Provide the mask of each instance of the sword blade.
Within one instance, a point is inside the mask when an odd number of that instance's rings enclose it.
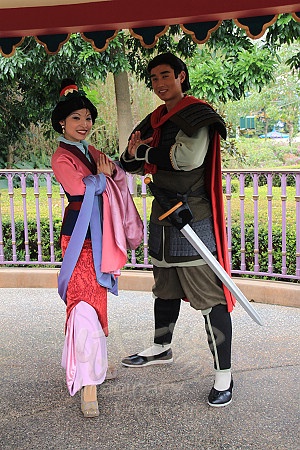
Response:
[[[259,315],[248,300],[244,295],[225,270],[211,253],[202,241],[197,235],[191,227],[187,223],[180,231],[197,251],[204,260],[233,295],[239,303],[249,315],[256,323],[262,326],[263,323]]]

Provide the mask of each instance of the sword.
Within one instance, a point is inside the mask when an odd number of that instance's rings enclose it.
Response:
[[[166,218],[183,234],[193,247],[228,289],[243,308],[256,323],[262,326],[263,323],[259,315],[245,296],[225,270],[208,249],[199,237],[194,231],[189,224],[193,216],[187,203],[179,202],[171,208],[171,206],[168,199],[164,196],[160,189],[153,183],[149,177],[146,177],[144,181],[149,188],[155,198],[160,205],[166,212],[158,218],[162,220]]]

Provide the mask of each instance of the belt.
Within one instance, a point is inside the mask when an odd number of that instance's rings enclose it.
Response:
[[[194,197],[203,196],[204,193],[207,197],[207,192],[204,186],[200,186],[199,188],[193,191],[191,189],[185,193],[183,194],[170,191],[169,190],[163,189],[162,190],[165,196],[169,199],[176,199],[183,202],[183,203],[187,203],[187,199],[190,197]]]

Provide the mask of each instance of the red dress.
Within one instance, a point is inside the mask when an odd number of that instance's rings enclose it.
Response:
[[[90,304],[96,311],[101,325],[105,335],[108,335],[107,302],[107,289],[101,286],[97,281],[94,267],[91,240],[85,240],[83,247],[68,285],[67,296],[67,307],[66,311],[67,317],[66,322],[68,319],[71,311],[80,301],[84,301]],[[70,236],[63,235],[61,241],[62,254],[64,254],[70,239]]]

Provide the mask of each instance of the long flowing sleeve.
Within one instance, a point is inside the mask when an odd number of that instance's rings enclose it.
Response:
[[[143,224],[130,194],[127,183],[127,178],[125,173],[120,167],[116,166],[116,170],[113,178],[107,178],[107,182],[105,192],[103,197],[104,201],[103,214],[103,246],[102,263],[101,267],[104,272],[119,269],[123,267],[127,259],[127,249],[136,249],[143,239]],[[124,258],[120,257],[123,253]],[[114,253],[115,257],[111,257]]]

